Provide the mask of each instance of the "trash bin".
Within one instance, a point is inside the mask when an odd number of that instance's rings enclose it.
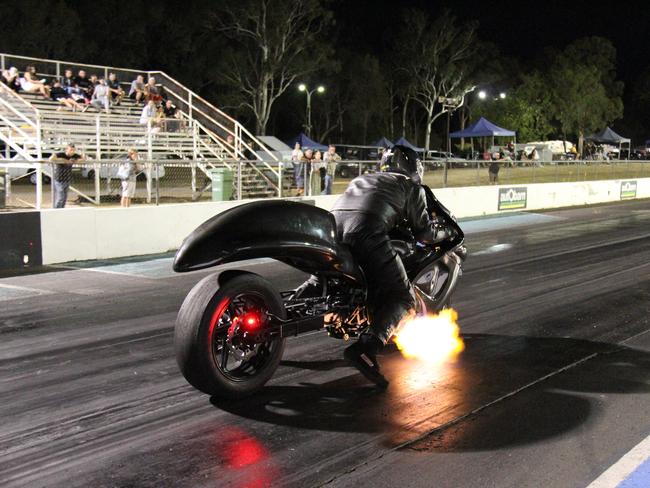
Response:
[[[0,209],[5,208],[6,206],[6,182],[7,172],[5,168],[0,168]]]
[[[234,171],[224,168],[216,168],[208,170],[208,175],[212,182],[212,201],[221,201],[230,200],[233,192]]]

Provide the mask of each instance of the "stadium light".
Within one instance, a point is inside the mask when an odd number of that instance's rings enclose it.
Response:
[[[306,84],[302,83],[298,86],[298,90],[306,93],[307,100],[306,115],[306,120],[305,131],[307,136],[311,138],[311,97],[314,92],[320,93],[321,94],[325,92],[325,87],[322,85],[320,85],[316,88],[309,90]]]

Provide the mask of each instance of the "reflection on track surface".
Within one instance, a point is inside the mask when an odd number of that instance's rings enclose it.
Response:
[[[367,486],[372,479],[372,486],[585,486],[650,432],[648,405],[650,385],[650,203],[640,202],[547,213],[510,228],[507,218],[491,219],[495,226],[477,227],[468,236],[470,256],[454,302],[467,348],[456,362],[435,368],[402,358],[393,348],[385,352],[382,363],[392,383],[386,392],[378,392],[341,360],[342,343],[317,332],[290,340],[277,375],[258,395],[246,401],[228,402],[203,395],[189,387],[178,373],[172,353],[172,331],[175,314],[185,294],[206,272],[173,276],[165,270],[168,257],[117,263],[87,263],[42,274],[0,278],[0,461],[0,486]],[[248,265],[286,289],[300,282],[304,276],[277,262],[263,261]]]

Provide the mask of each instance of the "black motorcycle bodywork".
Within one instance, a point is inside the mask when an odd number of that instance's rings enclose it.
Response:
[[[332,214],[314,206],[291,201],[273,200],[249,203],[228,210],[208,220],[185,239],[174,260],[174,271],[185,272],[261,257],[273,258],[312,275],[310,280],[295,290],[278,291],[271,283],[247,270],[230,270],[205,277],[188,295],[179,312],[175,332],[175,345],[179,366],[190,383],[203,392],[237,398],[250,394],[267,380],[279,363],[286,337],[325,327],[330,336],[347,340],[360,334],[369,326],[371,317],[366,305],[367,290],[363,274],[347,247],[337,241],[336,224]],[[390,237],[393,247],[401,258],[417,296],[417,308],[420,313],[436,313],[449,304],[451,295],[462,272],[462,262],[465,258],[464,234],[449,212],[426,187],[428,209],[431,216],[452,229],[451,237],[432,246],[418,244],[408,229],[399,229]],[[236,374],[230,371],[228,358],[235,356]],[[263,326],[250,330],[245,327],[246,320]]]
[[[254,202],[230,209],[206,221],[187,237],[175,257],[173,267],[176,272],[192,271],[232,262],[261,257],[270,257],[311,274],[338,275],[357,282],[361,281],[362,277],[349,251],[336,241],[336,224],[331,213],[314,206],[290,201],[279,200]]]

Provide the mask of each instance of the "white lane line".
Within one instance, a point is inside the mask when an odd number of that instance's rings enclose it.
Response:
[[[472,256],[491,254],[506,251],[514,247],[513,244],[507,243],[503,243],[501,244],[497,244],[489,247],[480,251],[472,252]]]
[[[616,487],[622,482],[650,457],[650,435],[626,454],[600,476],[590,484],[587,488],[612,488]]]
[[[50,293],[50,292],[33,288],[15,285],[0,283],[0,288],[5,288],[18,290],[23,291],[27,291],[41,293]]]
[[[55,265],[51,265],[51,267],[58,268],[68,271],[85,271],[101,273],[117,275],[124,276],[135,277],[148,279],[152,279],[150,277],[133,273],[114,271],[107,269],[103,269],[99,267],[93,268],[86,268],[67,266]]]

